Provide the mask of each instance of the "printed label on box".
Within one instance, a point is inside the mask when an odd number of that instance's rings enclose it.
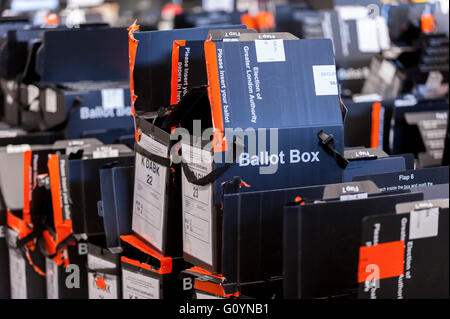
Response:
[[[388,61],[387,60],[383,60],[383,62],[382,62],[378,72],[378,76],[387,84],[391,84],[394,78],[396,70],[394,66]]]
[[[34,112],[38,112],[39,110],[39,88],[33,85],[28,85],[27,90],[27,98],[28,96],[27,102],[29,106],[29,110]]]
[[[415,211],[410,212],[410,217],[409,238],[412,239],[417,239],[438,236],[439,218],[439,207],[430,208],[430,209]]]
[[[159,280],[154,278],[149,277],[139,273],[137,273],[123,269],[122,274],[123,299],[160,299],[160,287]]]
[[[106,274],[102,274],[100,270],[99,273],[88,272],[88,285],[89,299],[118,299],[118,276],[114,275]],[[91,269],[95,269],[99,270],[104,269],[109,269],[116,268],[116,264],[93,255],[88,254],[88,267]]]
[[[104,89],[101,91],[102,99],[102,104],[103,108],[107,109],[114,108],[121,108],[125,107],[124,93],[124,89]]]
[[[360,19],[356,21],[357,27],[357,34],[359,51],[363,53],[377,53],[381,51],[379,40],[378,38],[377,23],[375,20],[368,18],[364,19]]]
[[[9,255],[10,275],[11,297],[13,299],[27,299],[26,267],[25,260],[22,254],[20,249],[9,248]]]
[[[45,108],[46,112],[52,113],[56,113],[57,111],[57,95],[55,90],[51,89],[46,89],[45,92]]]
[[[119,150],[111,147],[106,146],[102,146],[93,151],[93,158],[96,159],[103,158],[118,157],[119,155]]]
[[[258,63],[265,62],[285,62],[286,60],[285,55],[284,44],[282,39],[272,39],[270,40],[255,40],[255,44],[257,60]]]
[[[315,91],[317,96],[330,95],[338,95],[338,90],[336,74],[336,69],[334,65],[313,65],[313,75],[314,79]]]
[[[30,145],[28,144],[22,144],[20,145],[7,145],[6,152],[9,153],[22,153],[26,151],[31,149]]]
[[[166,193],[167,167],[158,164],[136,152],[135,176],[134,197],[133,207],[132,230],[134,231],[160,250],[162,250],[165,205],[166,201]],[[143,133],[138,144],[152,154],[162,157],[167,158],[169,149],[168,146],[157,141],[153,138]]]
[[[209,294],[198,292],[196,292],[196,299],[224,299],[224,298],[217,296]]]
[[[47,299],[59,299],[59,294],[58,267],[57,265],[52,259],[46,258],[46,281],[47,295]]]
[[[212,183],[205,186],[199,186],[189,183],[183,172],[182,185],[183,200],[182,204],[183,208],[183,250],[190,255],[212,265],[212,192],[213,194]],[[183,156],[189,167],[198,179],[208,174],[212,171],[212,153],[184,144],[182,146]]]

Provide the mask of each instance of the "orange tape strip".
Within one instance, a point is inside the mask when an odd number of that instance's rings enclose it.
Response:
[[[178,102],[178,80],[179,74],[178,75],[179,54],[179,50],[180,46],[185,46],[185,40],[177,40],[173,42],[172,57],[171,83],[171,98],[170,103],[171,105],[179,103]]]
[[[216,48],[215,43],[210,40],[206,40],[204,45],[208,82],[208,87],[207,91],[210,102],[214,132],[213,141],[213,148],[214,152],[227,151],[227,145],[224,137],[223,114],[222,109],[220,87]]]
[[[380,123],[381,103],[379,102],[374,102],[372,106],[372,112],[371,133],[371,148],[378,148],[379,146]]]
[[[364,282],[370,278],[375,279],[382,279],[386,278],[397,277],[404,274],[404,259],[405,241],[397,241],[395,242],[391,242],[370,246],[360,247],[359,257],[358,278],[359,283]]]
[[[158,270],[152,269],[148,269],[156,273],[163,274],[172,273],[172,258],[163,256],[158,253],[145,244],[139,239],[132,235],[124,235],[120,237],[121,239],[134,247],[147,254],[159,260],[161,265]],[[147,269],[146,267],[137,266],[142,268]],[[147,265],[143,264],[141,265]]]

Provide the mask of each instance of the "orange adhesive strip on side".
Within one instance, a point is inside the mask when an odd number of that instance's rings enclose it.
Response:
[[[214,152],[227,151],[227,145],[224,138],[223,115],[222,111],[220,87],[218,65],[217,60],[216,47],[215,43],[210,40],[206,40],[204,45],[208,82],[208,89],[207,89],[209,101],[211,106],[212,120],[214,130],[213,143],[213,148]]]
[[[371,118],[372,116],[371,125],[371,148],[377,148],[379,147],[380,119],[381,107],[381,103],[379,102],[375,102],[372,106],[372,113]]]
[[[161,265],[159,270],[152,269],[150,270],[156,273],[163,274],[171,273],[172,269],[172,257],[165,257],[159,254],[133,235],[123,235],[119,237],[124,241],[143,252],[159,260]]]
[[[7,211],[7,225],[18,233],[18,238],[21,239],[25,237],[32,232],[32,229],[28,227],[26,222],[13,214],[11,212],[8,208]]]
[[[364,282],[369,279],[369,275],[372,279],[382,279],[386,278],[397,277],[404,274],[404,259],[405,241],[396,241],[394,242],[384,243],[372,246],[366,246],[360,247],[359,255],[358,278],[359,283]]]
[[[47,164],[49,172],[50,185],[54,220],[56,235],[56,245],[57,245],[72,233],[72,220],[63,220],[63,217],[61,191],[60,177],[59,156],[56,154],[50,154]]]
[[[179,103],[178,102],[178,85],[179,71],[178,67],[179,61],[179,50],[180,46],[185,46],[185,40],[177,40],[173,42],[172,57],[171,81],[171,96],[170,103],[171,105]]]
[[[134,38],[134,32],[139,30],[139,25],[136,24],[135,20],[134,23],[126,29],[129,31],[129,58],[130,80],[130,84],[131,106],[131,111],[132,111],[131,115],[134,116],[136,115],[135,110],[135,101],[137,98],[136,94],[135,96],[134,85],[134,80],[133,76],[134,72],[136,55],[138,44],[139,41]]]
[[[32,183],[31,176],[32,166],[31,168],[32,162],[32,150],[26,150],[23,154],[23,200],[24,198],[23,207],[23,219],[26,223],[31,224],[30,208],[31,194],[32,189],[31,188]]]

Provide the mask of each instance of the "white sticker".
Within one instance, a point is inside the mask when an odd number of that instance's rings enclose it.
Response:
[[[336,74],[336,69],[334,65],[313,65],[313,75],[314,79],[315,91],[317,96],[330,95],[338,95],[338,90]]]
[[[229,12],[233,12],[234,10],[234,1],[232,0],[223,0],[219,1],[215,0],[202,0],[202,8],[206,11],[211,12],[224,11]]]
[[[387,84],[391,84],[396,72],[396,69],[394,65],[388,61],[387,60],[383,60],[380,67],[378,71],[378,76]]]
[[[409,239],[417,239],[438,236],[439,216],[439,207],[435,207],[426,210],[412,211],[410,214]]]
[[[9,248],[9,254],[10,276],[11,298],[14,299],[27,299],[26,269],[25,259],[22,254],[20,249]]]
[[[357,32],[358,43],[359,51],[363,53],[377,53],[381,51],[380,45],[378,39],[377,22],[373,19],[368,18],[356,20]]]
[[[384,18],[379,16],[375,20],[377,27],[377,31],[379,44],[381,50],[386,50],[390,49],[391,45],[389,34],[389,30],[385,19]]]
[[[255,45],[257,60],[258,63],[265,62],[282,62],[286,61],[285,56],[284,44],[282,39],[268,39],[266,40],[255,40]]]
[[[55,90],[49,88],[45,90],[45,108],[46,112],[52,113],[56,113],[57,111],[57,94]]]
[[[28,85],[27,88],[27,94],[28,100],[27,98],[27,103],[29,106],[29,110],[34,112],[38,112],[39,110],[39,88],[33,85]]]
[[[0,228],[0,238],[4,238],[5,236],[5,226],[1,225]]]
[[[159,280],[148,276],[123,269],[122,274],[123,299],[160,299],[160,287]]]
[[[208,264],[212,265],[212,213],[213,189],[211,183],[204,186],[199,186],[189,183],[183,171],[182,178],[183,236],[183,248],[184,252]],[[184,144],[182,146],[183,156],[191,169],[197,178],[203,177],[212,171],[212,153]]]
[[[88,272],[88,287],[89,299],[118,299],[118,276],[114,275],[106,274],[102,274],[100,270],[99,273]],[[116,268],[116,264],[114,263],[98,257],[88,253],[88,267],[91,269],[95,269],[99,270],[104,269],[109,269]]]
[[[47,299],[59,299],[59,280],[58,266],[52,259],[46,258],[46,281],[47,295]]]
[[[161,251],[162,249],[165,205],[166,201],[166,190],[167,168],[154,162],[138,153],[136,153],[134,195],[132,225],[132,230],[141,236]],[[139,145],[152,154],[166,158],[168,157],[168,146],[161,143],[146,134],[142,134]]]
[[[17,82],[10,80],[11,81],[6,81],[6,86],[9,91],[15,90],[17,85]]]
[[[341,195],[340,197],[340,201],[356,200],[359,199],[366,199],[368,198],[368,194],[366,193],[359,193],[357,194],[351,194]]]
[[[102,147],[98,147],[97,149],[93,151],[93,159],[106,158],[114,157],[118,157],[119,155],[119,150],[111,147],[109,146],[100,146]]]
[[[7,105],[13,105],[14,103],[14,98],[8,93],[7,92],[6,99]]]
[[[437,91],[441,88],[442,82],[444,78],[443,77],[442,73],[438,71],[432,71],[431,73],[430,71],[425,84],[426,89],[432,92]]]
[[[28,150],[31,150],[31,148],[29,144],[23,144],[19,145],[7,145],[6,153],[22,153]]]
[[[124,93],[124,89],[104,89],[101,91],[102,99],[102,104],[103,108],[107,109],[114,108],[121,108],[125,107]]]
[[[213,295],[209,294],[196,291],[196,299],[226,299],[215,295]]]

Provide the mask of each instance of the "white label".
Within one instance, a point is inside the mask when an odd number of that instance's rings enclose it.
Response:
[[[103,146],[98,148],[93,152],[93,159],[105,158],[114,157],[118,157],[119,155],[119,150],[117,149],[112,148],[112,147]]]
[[[234,1],[232,0],[223,0],[219,1],[215,0],[202,0],[202,6],[205,11],[213,12],[218,11],[223,11],[230,12],[234,11]]]
[[[375,20],[377,27],[378,39],[381,51],[382,50],[386,50],[390,49],[391,45],[390,40],[388,27],[386,21],[383,17],[377,17]]]
[[[5,236],[5,226],[0,226],[0,238],[4,238]]]
[[[376,53],[382,51],[379,44],[378,37],[377,24],[375,20],[368,18],[366,19],[360,19],[356,21],[357,27],[357,34],[359,51],[365,53]]]
[[[386,60],[383,60],[380,67],[378,71],[378,76],[387,84],[391,84],[393,79],[395,75],[396,70],[393,64]]]
[[[211,184],[203,186],[199,186],[189,183],[183,171],[182,176],[182,192],[183,196],[182,200],[183,212],[183,248],[184,252],[208,264],[212,265],[212,213],[213,189]],[[184,144],[182,146],[183,156],[191,169],[197,178],[203,177],[212,171],[212,153]]]
[[[58,270],[58,266],[52,259],[46,258],[46,281],[47,295],[47,299],[59,299],[59,286],[58,275],[59,277]]]
[[[6,84],[7,89],[11,91],[15,89],[17,85],[17,82],[10,80],[11,81],[7,81]]]
[[[57,95],[55,90],[51,89],[46,89],[45,92],[45,108],[46,112],[52,113],[56,113],[57,111]]]
[[[10,274],[11,296],[12,299],[27,299],[26,269],[25,259],[22,254],[20,249],[9,248],[9,256]]]
[[[101,91],[102,99],[102,104],[103,108],[107,109],[114,108],[121,108],[125,107],[124,94],[124,89],[104,89]]]
[[[226,299],[218,296],[213,295],[200,292],[197,291],[196,294],[196,299]]]
[[[100,270],[98,274],[90,272],[88,274],[88,287],[89,299],[118,299],[118,276],[114,275],[106,274],[101,274]],[[116,268],[115,263],[111,262],[90,254],[88,254],[88,267],[91,269],[107,269]]]
[[[122,272],[123,299],[160,299],[160,287],[159,280],[151,277],[145,276],[142,274],[129,271],[124,269]]]
[[[366,199],[368,198],[368,194],[366,193],[359,193],[357,194],[351,194],[341,195],[340,198],[341,201],[355,200],[360,199]]]
[[[436,207],[425,210],[413,211],[410,214],[410,218],[409,239],[415,239],[433,237],[438,235],[439,218],[439,207]]]
[[[338,90],[336,74],[336,69],[334,65],[313,65],[313,75],[314,79],[315,91],[317,96],[330,95],[338,95]]]
[[[1,130],[0,133],[0,138],[6,138],[15,137],[17,136],[19,132],[17,131]]]
[[[255,40],[255,45],[257,60],[258,63],[265,62],[283,62],[286,60],[285,57],[284,44],[282,39],[269,39],[267,40]]]
[[[27,90],[28,99],[27,102],[29,106],[29,110],[34,112],[38,112],[39,110],[39,88],[33,85],[28,85]]]
[[[162,249],[165,205],[166,201],[166,191],[167,167],[162,166],[136,152],[135,175],[134,198],[133,207],[132,230],[134,231],[160,250]],[[155,155],[167,158],[168,154],[168,147],[145,134],[141,134],[139,145],[151,153]]]
[[[28,144],[23,144],[19,145],[7,145],[7,150],[6,148],[7,153],[22,153],[26,151],[31,149],[30,145]]]
[[[7,92],[6,99],[7,105],[13,105],[14,102],[14,98],[8,93]]]
[[[427,90],[432,91],[438,91],[441,87],[441,86],[443,79],[443,75],[438,71],[433,71],[431,72],[430,72],[427,78],[426,84],[425,85]]]

